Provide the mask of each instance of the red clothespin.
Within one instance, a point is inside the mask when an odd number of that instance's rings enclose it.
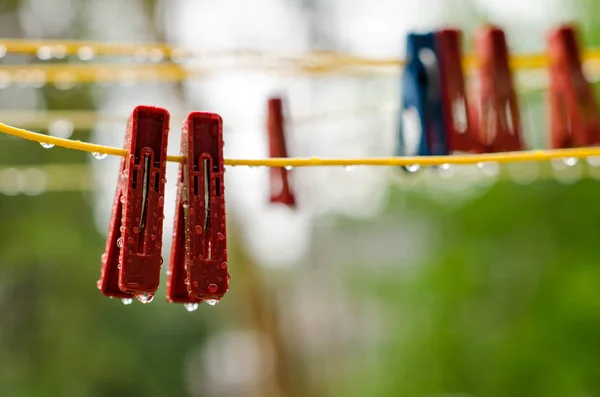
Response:
[[[121,163],[120,181],[117,186],[109,228],[105,252],[102,257],[102,269],[98,287],[105,296],[128,298],[135,296],[144,304],[151,301],[159,285],[160,279],[164,196],[167,143],[169,128],[169,113],[164,109],[145,106],[137,106],[129,119],[124,147],[127,152]]]
[[[268,102],[268,126],[269,148],[269,154],[271,158],[285,158],[288,156],[285,138],[283,108],[282,98],[271,98]],[[270,203],[281,203],[291,207],[295,207],[295,199],[289,179],[289,171],[284,168],[278,168],[270,167]]]
[[[226,220],[224,190],[224,172],[222,126],[222,118],[215,113],[193,112],[187,118],[183,126],[181,146],[181,154],[187,158],[179,170],[179,183],[175,223],[167,289],[167,300],[176,303],[197,303],[203,300],[210,304],[216,304],[228,290],[229,277],[227,263],[226,238]]]
[[[600,123],[598,117],[596,100],[590,85],[583,74],[580,51],[578,45],[576,32],[573,26],[565,25],[551,31],[548,37],[548,44],[550,67],[550,82],[549,93],[551,136],[551,144],[554,149],[580,147],[600,144]]]
[[[493,26],[486,26],[479,31],[476,37],[476,54],[479,65],[480,85],[475,101],[476,110],[473,115],[478,129],[480,139],[488,152],[496,152],[519,151],[524,149],[519,107],[509,62],[509,54],[505,37],[503,30]]]
[[[470,124],[470,110],[467,103],[464,74],[462,69],[461,44],[461,30],[446,29],[436,32],[436,49],[439,57],[440,71],[440,78],[442,86],[441,97],[443,111],[444,129],[447,135],[448,153],[459,152],[479,153],[483,152],[483,146],[479,141],[474,128]]]

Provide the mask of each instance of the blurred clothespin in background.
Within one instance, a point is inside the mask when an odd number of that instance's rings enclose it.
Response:
[[[129,119],[125,141],[126,156],[122,159],[120,173],[111,216],[105,252],[102,257],[102,269],[98,287],[104,295],[123,298],[128,304],[134,295],[143,303],[148,303],[152,300],[160,282],[164,203],[165,176],[170,113],[163,109],[145,106],[137,106]]]
[[[554,149],[582,147],[600,144],[600,125],[596,100],[592,89],[583,72],[580,52],[575,27],[570,25],[563,25],[551,31],[548,36],[548,49],[550,65],[550,85],[548,93],[550,119],[551,145]]]
[[[402,100],[399,123],[398,156],[417,156],[444,155],[448,154],[448,150],[445,137],[441,90],[440,61],[436,48],[436,40],[435,33],[417,34],[411,33],[407,35],[406,50],[406,64],[401,82]]]
[[[268,100],[267,130],[269,145],[269,156],[272,158],[288,158],[285,133],[285,121],[283,109],[283,99],[275,97]],[[296,207],[295,197],[291,185],[289,170],[283,167],[277,168],[271,166],[270,171],[270,202],[283,204],[289,207]]]
[[[492,26],[485,26],[478,31],[476,35],[475,50],[479,69],[478,73],[479,86],[472,101],[474,124],[478,130],[479,138],[485,147],[486,152],[497,152],[520,151],[524,149],[519,107],[509,62],[509,54],[504,32],[499,28]]]

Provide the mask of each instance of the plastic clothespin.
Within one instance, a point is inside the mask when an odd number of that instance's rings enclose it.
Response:
[[[102,257],[102,269],[98,287],[105,296],[128,298],[135,296],[143,303],[151,301],[160,283],[160,278],[164,199],[166,159],[170,116],[166,110],[160,108],[145,106],[137,106],[129,119],[124,147],[127,152],[121,163],[120,178],[115,195],[105,251]]]
[[[283,100],[280,98],[271,98],[268,102],[268,116],[267,125],[269,145],[269,154],[271,158],[287,158],[288,156],[285,137],[285,133],[283,109]],[[290,207],[296,207],[295,199],[289,178],[289,171],[282,167],[280,168],[270,167],[270,202],[284,204]]]
[[[167,286],[167,300],[176,303],[197,303],[204,300],[211,304],[216,304],[228,290],[229,277],[227,262],[226,239],[226,220],[224,190],[224,172],[222,128],[222,118],[215,113],[193,112],[185,120],[182,133],[181,152],[186,159],[179,172],[179,183],[172,248]]]
[[[481,153],[484,149],[476,134],[476,129],[471,126],[470,110],[467,101],[464,73],[462,67],[461,44],[461,30],[445,29],[435,33],[437,56],[438,54],[441,89],[441,98],[444,129],[447,141],[447,149],[449,153],[459,152],[476,153]]]
[[[551,135],[551,144],[554,149],[582,147],[600,144],[600,124],[597,111],[597,104],[590,85],[584,76],[575,27],[568,25],[564,25],[550,32],[548,36],[548,45],[550,65],[550,80],[549,95]]]
[[[439,52],[438,54],[436,47],[436,33],[419,34],[411,33],[407,36],[407,62],[402,79],[402,111],[400,125],[398,156],[409,156],[448,155],[448,150],[444,128],[444,121],[443,117]],[[415,129],[419,132],[417,136],[411,136]]]
[[[476,37],[476,49],[477,60],[479,64],[480,86],[475,99],[475,110],[473,114],[481,142],[484,144],[486,152],[497,152],[520,151],[524,149],[519,107],[509,64],[509,54],[505,37],[503,30],[493,26],[487,26],[480,29]]]

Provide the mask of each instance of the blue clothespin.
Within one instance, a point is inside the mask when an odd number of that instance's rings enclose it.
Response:
[[[440,71],[441,59],[436,47],[436,33],[416,34],[412,33],[407,36],[407,61],[402,80],[402,103],[401,107],[398,156],[422,156],[445,155],[449,154],[444,125],[442,98],[442,87]]]

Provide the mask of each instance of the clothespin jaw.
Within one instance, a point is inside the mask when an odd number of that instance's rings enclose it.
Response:
[[[146,301],[153,296],[159,285],[160,279],[164,198],[165,176],[169,123],[169,113],[164,109],[139,105],[134,110],[129,120],[124,146],[127,152],[121,163],[120,178],[114,200],[105,253],[102,257],[102,270],[98,286],[105,295],[124,298],[134,296],[144,296]]]
[[[288,156],[285,135],[285,123],[283,111],[283,100],[280,98],[270,98],[268,101],[268,116],[267,125],[269,145],[269,154],[271,158],[287,158]],[[270,202],[284,204],[290,207],[295,207],[295,197],[292,190],[290,180],[290,171],[282,167],[278,168],[270,167]]]
[[[484,149],[476,134],[476,129],[472,128],[470,120],[470,111],[467,101],[464,73],[462,68],[461,45],[461,30],[445,29],[435,34],[437,52],[440,68],[441,100],[443,112],[443,123],[447,141],[448,152],[482,153]]]
[[[180,183],[178,191],[177,208],[167,292],[167,299],[172,302],[183,302],[192,303],[204,300],[219,300],[228,290],[229,277],[227,265],[226,234],[226,221],[224,191],[224,172],[222,126],[222,118],[215,113],[193,112],[188,116],[183,126],[181,147],[182,153],[186,158],[180,169]]]
[[[523,150],[522,129],[518,103],[509,62],[509,54],[504,32],[499,28],[492,26],[487,26],[480,29],[476,36],[476,43],[475,47],[479,69],[480,86],[474,102],[475,106],[474,118],[478,129],[480,140],[484,145],[487,152],[502,152]]]
[[[400,125],[398,155],[403,156],[412,155],[423,156],[448,154],[444,126],[443,112],[441,100],[441,87],[438,55],[436,51],[436,41],[434,33],[420,34],[410,33],[407,37],[407,62],[402,79],[402,113],[400,119]],[[408,115],[417,116],[419,125],[418,135],[415,142],[408,138],[408,134],[413,132],[408,130],[407,119]]]
[[[586,79],[583,72],[580,51],[575,27],[570,25],[563,25],[548,34],[548,48],[550,64],[550,76],[549,99],[550,108],[551,144],[554,149],[581,147],[600,144],[600,122],[598,117],[596,100],[590,85]]]

